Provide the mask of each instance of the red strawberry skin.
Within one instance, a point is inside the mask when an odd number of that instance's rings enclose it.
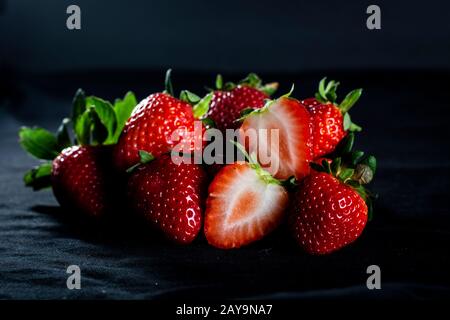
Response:
[[[195,119],[193,115],[192,108],[189,104],[164,93],[157,93],[151,95],[139,103],[134,110],[123,131],[116,146],[114,154],[114,163],[116,168],[123,171],[139,162],[138,150],[142,150],[147,151],[156,157],[171,150],[176,145],[181,142],[189,146],[190,151],[201,148],[202,141],[203,127],[201,132],[195,133],[194,128],[194,123]],[[172,134],[175,130],[186,128],[186,134],[173,140]],[[199,138],[200,146],[194,143]]]
[[[242,109],[253,108],[257,109],[263,107],[266,99],[268,99],[267,95],[258,89],[244,85],[239,85],[230,91],[215,91],[208,110],[207,117],[211,118],[216,123],[216,128],[222,131],[229,129],[237,129],[240,125],[235,121],[240,117]]]
[[[337,250],[349,244],[357,239],[361,234],[367,222],[368,216],[368,209],[366,204],[359,194],[351,187],[341,182],[337,179],[330,175],[325,173],[320,173],[313,171],[310,176],[304,179],[299,186],[298,190],[292,199],[289,211],[289,223],[291,230],[299,245],[309,253],[314,254],[327,254]]]
[[[111,147],[103,146],[73,146],[63,150],[60,155],[53,159],[51,180],[54,194],[61,206],[74,212],[80,212],[90,216],[98,217],[106,214],[113,206],[113,202],[117,200],[113,195],[114,183],[114,176],[112,166],[110,165],[111,153]]]
[[[128,197],[129,203],[136,213],[143,216],[153,225],[160,230],[170,239],[177,243],[184,244],[191,243],[201,230],[203,204],[207,180],[206,174],[200,165],[192,164],[175,164],[169,155],[165,154],[154,160],[148,164],[139,166],[131,175],[128,182]]]
[[[206,205],[204,232],[208,243],[218,248],[225,249],[231,249],[240,247],[261,239],[276,228],[283,220],[288,201],[288,195],[285,189],[277,184],[268,184],[260,178],[247,162],[237,162],[225,166],[216,176],[209,187]]]
[[[313,157],[316,158],[326,155],[332,152],[340,141],[346,136],[346,131],[344,131],[343,120],[342,114],[338,107],[332,103],[328,103],[322,104],[314,98],[310,98],[302,101],[302,103],[310,113],[313,130]]]

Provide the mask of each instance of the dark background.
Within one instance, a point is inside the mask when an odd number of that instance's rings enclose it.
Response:
[[[450,160],[448,126],[450,91],[450,2],[433,0],[423,2],[401,1],[95,1],[36,1],[0,0],[0,297],[29,299],[202,297],[301,298],[446,298],[450,297],[449,214]],[[62,117],[69,113],[72,95],[79,86],[89,92],[112,100],[132,89],[140,99],[162,87],[164,70],[173,67],[174,86],[202,93],[204,85],[212,85],[217,72],[223,73],[228,80],[238,80],[253,70],[269,81],[280,81],[282,93],[296,83],[295,97],[302,98],[312,95],[319,80],[325,75],[341,81],[341,97],[352,88],[364,87],[364,95],[352,112],[353,120],[365,128],[358,140],[358,147],[377,156],[380,165],[373,188],[380,196],[375,208],[375,217],[355,244],[329,256],[312,257],[300,251],[281,229],[270,237],[254,245],[234,251],[221,251],[208,246],[201,237],[190,247],[178,247],[167,243],[144,227],[125,221],[110,225],[96,225],[68,219],[49,192],[34,193],[22,186],[21,175],[36,162],[21,151],[17,143],[17,131],[20,126],[38,124],[54,131]],[[82,271],[82,291],[69,291],[65,286],[67,265],[78,264]],[[365,285],[367,265],[378,264],[382,272],[382,291],[368,291]],[[82,30],[70,32],[66,27],[66,7],[71,4],[80,5],[82,14]],[[366,27],[366,7],[371,4],[380,5],[382,13],[382,30],[369,31]]]

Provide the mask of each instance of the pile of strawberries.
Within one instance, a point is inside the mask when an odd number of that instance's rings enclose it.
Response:
[[[99,218],[119,209],[123,218],[135,213],[172,241],[182,244],[191,243],[203,231],[209,244],[222,249],[238,248],[263,238],[283,223],[302,248],[312,254],[327,254],[348,245],[360,236],[371,214],[372,195],[364,186],[372,180],[376,169],[376,159],[353,149],[355,133],[362,129],[352,122],[348,112],[361,95],[362,89],[353,90],[338,104],[336,92],[338,82],[322,80],[315,96],[304,100],[293,99],[292,91],[276,99],[269,98],[277,88],[276,82],[264,85],[254,73],[238,83],[223,83],[221,75],[216,78],[216,87],[202,98],[185,89],[175,98],[168,70],[165,91],[152,94],[138,103],[132,92],[112,103],[94,96],[86,96],[81,89],[75,95],[71,117],[63,120],[56,134],[37,127],[20,129],[19,135],[22,148],[43,162],[25,174],[24,183],[36,190],[51,186],[59,203],[69,212]],[[182,155],[204,149],[207,144],[202,136],[210,127],[223,131],[238,128],[243,144],[235,143],[237,150],[245,155],[246,161],[210,165],[173,161],[174,147],[182,142],[189,147]],[[257,132],[262,129],[278,129],[279,137],[276,144],[270,137],[259,137],[254,144],[245,139],[250,131]],[[271,155],[272,163],[261,161],[266,153]],[[202,130],[194,130],[195,123],[200,121]],[[181,127],[184,134],[173,135]],[[200,137],[202,144],[193,143]]]

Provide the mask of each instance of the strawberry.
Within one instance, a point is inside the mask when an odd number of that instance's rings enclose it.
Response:
[[[131,175],[128,182],[128,201],[136,213],[144,217],[153,225],[160,230],[170,239],[181,244],[187,244],[193,241],[201,230],[203,203],[207,178],[206,174],[200,165],[187,163],[175,163],[169,155],[165,154],[155,159],[147,153],[140,152],[140,154],[149,159],[142,162],[152,161],[146,164],[138,166]]]
[[[240,138],[245,144],[246,148],[249,153],[256,153],[259,163],[270,173],[277,179],[287,179],[293,176],[298,180],[309,174],[309,162],[311,159],[311,134],[310,115],[303,105],[297,100],[290,98],[289,94],[272,101],[268,101],[264,107],[247,114],[243,117],[243,122],[240,129]],[[278,133],[278,139],[276,139],[276,133]],[[271,131],[274,129],[279,131]]]
[[[114,151],[114,160],[115,167],[122,171],[127,169],[139,161],[138,151],[143,150],[151,154],[156,157],[171,150],[177,145],[183,145],[184,152],[196,151],[200,151],[203,145],[202,141],[204,128],[199,121],[200,127],[197,131],[195,125],[196,118],[195,116],[197,108],[201,108],[211,100],[212,94],[201,100],[197,97],[197,105],[193,107],[187,102],[173,97],[173,92],[170,82],[170,69],[166,76],[166,92],[152,94],[140,102],[133,111],[125,126]]]
[[[216,80],[216,87],[206,116],[214,121],[216,128],[224,132],[227,129],[237,129],[240,125],[235,121],[240,117],[242,110],[249,108],[255,109],[263,107],[265,103],[265,99],[268,99],[270,95],[274,93],[278,86],[277,82],[263,85],[261,80],[256,74],[250,73],[244,80],[240,81],[238,85],[231,83],[227,83],[223,87],[222,78],[219,74]]]
[[[107,146],[73,146],[63,150],[52,162],[51,183],[54,194],[58,201],[63,207],[75,209],[91,216],[102,216],[113,208],[114,198],[114,184],[116,183],[110,161],[111,155],[111,148]]]
[[[289,209],[288,218],[290,229],[298,243],[303,249],[312,254],[327,254],[337,250],[355,241],[361,235],[371,213],[371,203],[370,194],[362,185],[371,182],[376,166],[376,161],[374,157],[363,158],[362,152],[356,151],[345,156],[351,159],[350,164],[342,162],[344,158],[338,157],[330,165],[329,161],[323,159],[322,166],[312,162],[313,172],[299,184],[298,189],[293,196]]]
[[[68,211],[84,214],[88,216],[97,217],[103,216],[119,203],[117,195],[117,178],[111,165],[112,146],[116,141],[125,123],[136,103],[135,95],[129,92],[123,100],[117,99],[114,105],[105,100],[93,96],[85,97],[84,92],[79,89],[74,100],[72,119],[64,119],[58,131],[56,136],[44,129],[36,127],[32,128],[24,127],[19,130],[20,143],[25,150],[35,157],[45,161],[37,167],[26,173],[24,177],[25,184],[36,190],[51,186],[55,196],[60,204]],[[74,135],[76,139],[75,145],[72,145],[69,130],[69,124],[73,124]]]
[[[283,219],[285,209],[288,203],[288,193],[278,180],[274,179],[269,173],[264,170],[254,161],[250,163],[241,161],[226,165],[216,176],[209,187],[206,205],[205,222],[204,230],[207,241],[213,246],[224,249],[238,248],[251,243],[260,239],[275,229]]]
[[[320,82],[319,89],[314,98],[309,98],[302,101],[310,113],[313,127],[313,157],[316,158],[326,155],[332,152],[340,141],[346,136],[347,132],[357,131],[361,131],[361,128],[352,122],[348,111],[356,102],[360,97],[362,93],[362,89],[356,89],[350,92],[340,104],[336,104],[337,97],[336,92],[339,83],[334,81],[327,82],[325,77]]]

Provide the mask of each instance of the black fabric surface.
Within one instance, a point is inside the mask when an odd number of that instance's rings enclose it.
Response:
[[[111,99],[132,89],[140,99],[161,87],[163,72],[91,72],[72,74],[3,76],[3,97],[0,110],[0,298],[38,299],[107,298],[121,299],[162,298],[260,298],[283,299],[352,298],[450,298],[449,256],[450,222],[448,205],[450,178],[450,147],[448,130],[450,74],[446,72],[387,70],[383,71],[327,72],[328,76],[342,80],[341,95],[359,85],[365,89],[362,99],[352,111],[353,120],[365,128],[357,141],[357,147],[378,156],[379,168],[372,188],[380,197],[375,206],[374,219],[354,244],[331,255],[320,257],[310,256],[301,251],[281,228],[269,237],[253,245],[238,250],[224,251],[208,246],[202,236],[189,246],[177,246],[169,243],[138,222],[125,220],[96,223],[69,218],[58,205],[50,191],[34,192],[23,187],[22,174],[37,162],[22,151],[17,142],[17,131],[20,125],[41,125],[53,130],[57,127],[60,118],[69,112],[72,95],[80,85],[88,92]],[[316,84],[324,72],[302,74],[264,75],[267,81],[279,80],[282,84],[279,94],[289,89],[291,81],[296,83],[295,97],[306,97],[314,92]],[[202,89],[202,84],[213,84],[213,75],[176,72],[173,77],[176,88]],[[366,288],[366,268],[373,264],[379,265],[382,273],[382,290],[370,291]],[[66,268],[73,264],[81,266],[82,290],[67,290],[66,285]]]

